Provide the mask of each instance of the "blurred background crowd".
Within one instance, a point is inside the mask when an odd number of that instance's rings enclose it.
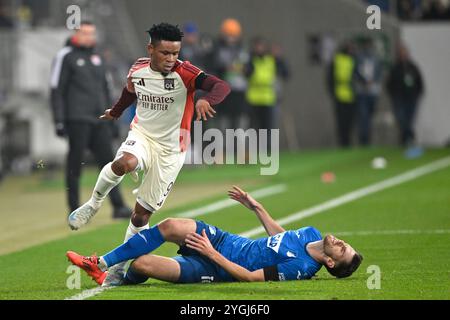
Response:
[[[171,4],[141,1],[103,0],[90,1],[20,0],[0,0],[1,73],[0,78],[0,173],[29,174],[41,161],[48,167],[60,167],[65,160],[68,145],[63,131],[58,132],[50,106],[50,78],[52,62],[57,54],[73,36],[73,32],[65,27],[68,5],[80,5],[82,18],[92,21],[97,26],[98,38],[95,49],[101,57],[105,67],[111,101],[117,99],[123,87],[129,67],[137,57],[146,56],[145,46],[148,40],[144,32],[151,24],[166,21],[179,24],[185,33],[180,59],[190,61],[207,72],[219,76],[230,84],[232,92],[218,108],[218,117],[204,125],[208,128],[280,129],[280,145],[283,151],[309,148],[367,146],[375,144],[398,145],[410,148],[420,145],[443,146],[450,138],[448,100],[448,65],[450,22],[450,0],[401,0],[279,1],[250,1],[241,3],[200,0],[188,5],[181,1]],[[382,9],[382,30],[368,30],[366,26],[366,7],[372,3]],[[125,135],[135,110],[131,107],[120,120],[114,134],[116,146]]]
[[[395,1],[381,0],[367,0],[367,3],[378,5],[384,12],[391,13],[402,20],[427,21],[446,20],[450,20],[450,1],[446,0],[399,0]]]

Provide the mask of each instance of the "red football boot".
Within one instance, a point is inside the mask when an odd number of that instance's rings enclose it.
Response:
[[[85,271],[97,284],[102,285],[103,282],[107,275],[107,272],[102,271],[98,266],[99,259],[96,255],[90,256],[83,256],[76,253],[77,252],[69,251],[66,254],[69,261],[73,264],[79,267]]]

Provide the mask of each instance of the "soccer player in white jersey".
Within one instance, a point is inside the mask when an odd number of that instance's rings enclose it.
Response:
[[[113,120],[119,118],[125,109],[137,100],[136,115],[130,126],[129,134],[120,147],[114,160],[105,166],[99,175],[91,197],[87,202],[70,214],[68,221],[70,227],[75,231],[86,224],[96,213],[109,192],[120,183],[126,173],[134,174],[138,171],[145,171],[137,195],[137,199],[125,237],[125,242],[135,234],[149,228],[149,218],[157,210],[161,208],[173,186],[176,178],[185,160],[186,152],[189,142],[191,122],[195,111],[197,120],[206,120],[217,112],[211,107],[223,101],[230,91],[229,85],[216,77],[208,74],[186,61],[178,60],[183,34],[177,26],[165,23],[161,23],[148,30],[150,41],[147,48],[149,57],[138,59],[130,69],[127,79],[127,83],[118,102],[111,108],[106,110],[100,118],[106,120]],[[122,275],[125,263],[122,263],[109,270],[107,279]],[[197,88],[208,93],[197,101],[194,107],[194,95]]]

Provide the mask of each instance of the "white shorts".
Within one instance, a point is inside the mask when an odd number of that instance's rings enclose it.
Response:
[[[185,162],[186,152],[168,152],[162,149],[158,144],[151,140],[141,133],[136,130],[131,129],[126,139],[121,145],[116,154],[116,159],[122,156],[124,152],[132,154],[138,159],[138,166],[136,170],[144,170],[144,175],[137,194],[137,202],[146,209],[153,212],[161,208],[173,186],[180,170]]]

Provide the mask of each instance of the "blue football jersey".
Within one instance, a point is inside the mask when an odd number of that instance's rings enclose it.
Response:
[[[305,227],[297,230],[286,231],[270,237],[262,238],[255,240],[242,237],[237,235],[229,234],[226,236],[218,249],[221,254],[232,262],[236,263],[250,271],[254,271],[262,268],[276,266],[278,271],[279,280],[284,280],[309,279],[321,269],[321,264],[314,260],[309,254],[306,249],[306,245],[311,242],[317,241],[322,239],[320,232],[316,229],[312,227]]]

